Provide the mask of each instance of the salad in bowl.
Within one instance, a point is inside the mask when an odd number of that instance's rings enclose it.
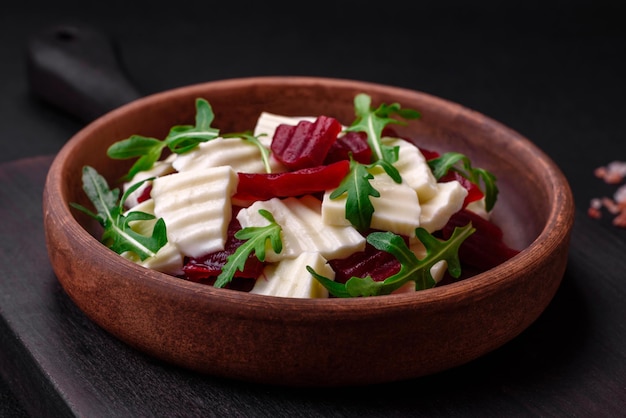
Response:
[[[121,255],[146,267],[188,280],[272,296],[316,298],[323,297],[363,297],[428,289],[443,281],[460,279],[464,264],[483,271],[513,257],[518,252],[503,243],[501,229],[489,220],[498,196],[497,178],[486,169],[474,167],[468,156],[452,151],[441,154],[421,147],[411,139],[398,137],[392,126],[421,117],[418,110],[403,108],[397,103],[372,106],[371,97],[362,92],[354,97],[355,121],[347,127],[331,116],[286,116],[262,112],[252,130],[241,132],[223,132],[213,126],[214,110],[206,99],[196,98],[195,125],[174,125],[164,139],[133,135],[111,145],[106,153],[112,159],[136,159],[124,178],[123,195],[88,165],[83,168],[83,187],[97,211],[73,205],[100,222],[104,229],[102,241]]]
[[[551,159],[521,134],[478,112],[419,91],[361,81],[310,77],[252,77],[209,82],[177,88],[142,98],[107,113],[77,132],[57,154],[48,172],[43,197],[44,226],[50,263],[63,289],[82,312],[108,333],[151,357],[201,373],[253,382],[293,386],[337,386],[373,384],[415,378],[461,365],[494,350],[516,337],[539,317],[555,295],[565,271],[574,212],[572,194],[563,175]]]

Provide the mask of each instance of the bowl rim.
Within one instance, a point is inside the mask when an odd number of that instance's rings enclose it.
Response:
[[[206,303],[217,304],[222,308],[234,312],[235,308],[242,315],[247,311],[262,312],[274,305],[295,307],[304,314],[315,315],[333,315],[340,311],[347,318],[363,319],[363,308],[367,312],[372,305],[372,298],[324,299],[311,299],[289,298],[261,295],[229,289],[217,289],[212,286],[183,280],[154,270],[150,270],[125,259],[104,246],[77,221],[63,193],[63,172],[67,159],[73,148],[94,132],[126,112],[141,108],[155,100],[187,95],[191,92],[209,87],[228,89],[235,83],[316,85],[320,83],[339,84],[357,89],[385,89],[392,92],[416,94],[435,104],[450,106],[471,117],[484,119],[508,133],[533,153],[550,175],[550,211],[543,229],[535,239],[517,255],[492,269],[460,281],[416,292],[377,296],[376,309],[369,314],[380,315],[386,311],[406,308],[417,305],[428,305],[434,309],[459,295],[480,295],[484,297],[501,286],[516,280],[518,273],[543,259],[546,248],[553,250],[567,240],[574,218],[573,196],[567,180],[554,161],[526,137],[490,117],[459,104],[421,91],[365,81],[337,78],[306,76],[254,76],[202,82],[162,91],[142,97],[109,112],[88,124],[71,137],[54,158],[47,175],[44,192],[49,196],[45,200],[67,220],[65,226],[76,239],[88,243],[90,248],[101,249],[103,257],[118,261],[121,273],[136,273],[129,280],[143,280],[142,285],[155,289],[166,288],[198,300],[205,299]]]

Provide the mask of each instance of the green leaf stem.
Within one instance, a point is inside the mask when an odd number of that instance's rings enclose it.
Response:
[[[83,189],[96,209],[95,213],[81,205],[72,202],[70,205],[97,220],[104,229],[101,239],[102,243],[119,254],[130,251],[136,254],[142,261],[149,257],[155,256],[159,249],[167,243],[166,227],[163,219],[158,219],[155,225],[151,236],[145,236],[136,232],[130,227],[129,223],[134,221],[155,219],[154,215],[138,211],[132,211],[124,216],[124,202],[131,193],[144,183],[138,182],[126,191],[120,200],[120,189],[110,189],[107,182],[93,167],[85,166],[82,173]]]
[[[399,272],[387,278],[383,281],[375,281],[369,276],[363,278],[353,277],[347,280],[345,284],[336,282],[317,273],[308,265],[307,270],[334,296],[343,298],[387,295],[400,288],[410,281],[415,282],[415,291],[434,287],[436,283],[431,273],[432,267],[441,261],[446,261],[448,271],[452,277],[457,278],[461,275],[461,266],[458,254],[459,247],[475,230],[470,223],[462,227],[457,227],[448,240],[439,240],[422,228],[416,228],[416,235],[426,249],[426,256],[420,260],[407,246],[403,238],[390,232],[375,232],[368,235],[367,241],[377,249],[391,253],[400,263],[401,267]]]

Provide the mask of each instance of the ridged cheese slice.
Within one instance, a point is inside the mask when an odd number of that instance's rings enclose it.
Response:
[[[200,144],[193,149],[183,154],[178,154],[172,165],[177,171],[183,172],[200,169],[230,165],[235,172],[256,173],[262,173],[266,172],[260,151],[257,146],[250,142],[240,138],[223,138],[219,137],[214,139]],[[284,172],[285,168],[274,158],[270,156],[270,165],[272,172]],[[260,140],[265,146],[269,147],[269,142],[265,139]]]
[[[184,258],[177,246],[168,242],[160,249],[154,257],[150,257],[142,261],[139,261],[138,264],[150,269],[176,276],[184,274],[183,269]]]
[[[133,185],[141,181],[149,178],[162,176],[175,172],[174,168],[172,167],[172,163],[176,156],[175,154],[172,154],[164,160],[155,162],[152,168],[139,172],[129,181],[123,185],[123,190],[125,191]],[[125,202],[126,207],[131,208],[139,203],[138,199],[149,185],[151,182],[145,182],[140,187],[130,194]]]
[[[166,224],[168,240],[177,246],[184,255],[191,257],[199,257],[216,251],[223,250],[227,231],[227,227],[231,219],[231,197],[235,192],[238,181],[237,175],[229,165],[172,174],[154,179],[151,195],[154,200],[154,207],[155,216],[163,218]]]
[[[375,176],[370,183],[380,194],[379,198],[369,197],[374,209],[370,227],[376,229],[385,230],[410,237],[415,237],[415,228],[419,227],[421,210],[416,191],[404,183],[400,184],[396,183],[387,176]],[[345,217],[346,196],[344,195],[336,199],[330,199],[331,190],[324,194],[322,206],[322,219],[325,224],[332,225],[350,225],[349,221]]]
[[[286,259],[274,264],[270,264],[265,267],[261,276],[257,279],[253,288],[250,293],[282,297],[305,298],[327,298],[329,294],[327,289],[322,286],[305,268],[309,265],[318,273],[330,279],[334,279],[335,273],[328,263],[326,259],[318,253],[306,252],[293,259]]]
[[[184,273],[182,269],[184,258],[177,246],[168,241],[155,255],[142,261],[133,253],[126,252],[121,255],[147,268],[172,275],[179,275]],[[150,220],[134,221],[129,224],[134,231],[143,235],[150,236],[153,230],[157,219]],[[127,212],[138,211],[154,215],[154,199],[149,199],[140,203]]]
[[[282,228],[282,236],[283,248],[280,254],[276,254],[270,247],[266,251],[266,261],[275,262],[287,258],[294,258],[304,252],[318,252],[327,260],[346,257],[355,252],[363,250],[365,246],[365,238],[351,226],[336,226],[323,223],[321,217],[321,202],[313,196],[304,196],[300,198],[288,198],[283,200],[275,198],[265,201],[259,201],[244,209],[240,210],[237,216],[242,228],[267,225],[268,221],[258,213],[259,209],[264,209],[270,212],[276,221]]]
[[[438,192],[433,198],[421,204],[420,226],[424,228],[429,232],[433,232],[443,228],[451,216],[462,208],[465,198],[469,192],[457,181],[451,181],[449,182],[437,183]]]
[[[399,138],[387,137],[383,137],[382,142],[387,145],[392,147],[399,146],[399,152],[398,161],[394,162],[394,167],[398,169],[404,183],[416,191],[420,202],[424,202],[434,197],[438,191],[437,186],[437,181],[432,172],[425,158],[417,146],[406,140]]]

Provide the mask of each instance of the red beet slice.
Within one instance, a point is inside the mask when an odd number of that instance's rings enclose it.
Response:
[[[151,198],[151,195],[152,185],[150,184],[146,186],[142,192],[137,198],[137,202],[140,203],[141,203]]]
[[[330,260],[329,263],[335,272],[335,282],[344,283],[352,277],[363,277],[371,276],[374,281],[382,281],[398,272],[401,266],[398,260],[390,253],[376,249],[376,248],[367,242],[364,250],[353,254],[343,259]],[[408,244],[408,240],[404,239]]]
[[[462,265],[473,267],[479,271],[485,271],[498,265],[518,254],[519,251],[509,247],[502,240],[503,234],[501,229],[491,222],[468,210],[461,210],[452,216],[447,225],[441,231],[443,239],[448,239],[451,235],[455,227],[467,225],[470,220],[476,231],[464,241],[459,250],[459,257]]]
[[[240,208],[234,207],[231,221],[228,226],[227,237],[224,250],[211,253],[199,258],[189,258],[183,267],[184,276],[190,281],[201,282],[207,279],[214,279],[221,273],[229,255],[233,254],[243,241],[234,237],[234,234],[242,228],[235,216]],[[241,278],[250,278],[255,279],[263,272],[264,264],[252,253],[247,260],[243,271],[238,271],[236,277]]]
[[[427,161],[431,160],[432,159],[437,158],[441,155],[438,152],[423,148],[419,147],[418,147],[420,151],[426,160]]]
[[[301,196],[307,194],[313,194],[336,188],[349,171],[350,165],[348,160],[342,160],[328,165],[306,168],[295,171],[280,173],[238,173],[239,184],[234,198],[251,201],[269,199],[273,197],[280,197]]]
[[[337,139],[331,146],[326,157],[325,163],[327,164],[342,160],[348,160],[351,153],[353,159],[358,162],[363,164],[367,164],[371,163],[371,157],[372,153],[367,140],[367,134],[364,132],[346,132],[346,134],[337,138]]]
[[[305,121],[301,121],[295,126],[283,124],[279,125],[274,134],[271,146],[271,150],[275,158],[285,166],[291,170],[295,170],[323,165],[326,156],[331,146],[336,140],[338,135],[342,129],[341,124],[334,118],[324,116],[320,116],[313,122]]]

